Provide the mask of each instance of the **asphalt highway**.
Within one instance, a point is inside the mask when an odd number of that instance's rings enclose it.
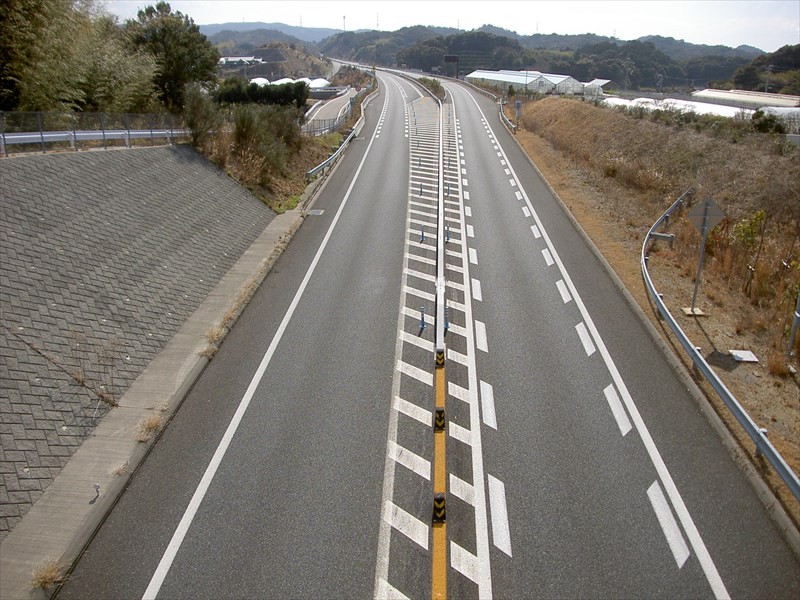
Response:
[[[440,576],[452,598],[795,597],[800,593],[800,565],[696,401],[685,378],[676,372],[612,279],[499,120],[494,101],[451,82],[442,110],[405,78],[380,72],[381,92],[366,108],[366,125],[324,187],[308,217],[162,435],[58,594],[58,598],[427,598]],[[434,452],[434,332],[439,136],[442,140],[447,312],[446,409],[447,534],[444,573],[433,568],[432,485],[438,458]]]

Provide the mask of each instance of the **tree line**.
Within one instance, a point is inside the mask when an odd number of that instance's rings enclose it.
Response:
[[[0,5],[0,110],[48,111],[59,110],[110,112],[157,112],[164,109],[178,113],[183,108],[186,85],[193,83],[210,85],[216,82],[219,53],[188,16],[172,10],[168,3],[161,1],[138,11],[137,18],[128,20],[122,25],[104,10],[97,0],[4,0]]]
[[[734,55],[693,57],[684,61],[675,61],[648,41],[602,41],[583,45],[574,50],[534,49],[524,47],[519,41],[484,31],[472,31],[456,35],[440,36],[419,42],[398,52],[396,56],[396,64],[431,72],[447,72],[444,56],[450,54],[459,55],[459,69],[462,76],[476,69],[501,70],[534,70],[545,72],[567,74],[583,81],[599,78],[611,79],[622,87],[629,89],[651,88],[662,89],[705,86],[714,81],[729,79],[736,70],[750,63],[750,59]]]

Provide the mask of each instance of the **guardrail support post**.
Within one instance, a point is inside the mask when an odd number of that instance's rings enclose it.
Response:
[[[798,290],[797,302],[794,314],[793,322],[789,339],[789,342],[787,356],[790,357],[794,355],[794,349],[797,330],[800,323],[800,290]]]
[[[755,456],[759,458],[762,454],[760,447],[757,440],[755,450]],[[766,428],[760,428],[759,431],[765,438],[766,436],[767,438],[768,432]]]
[[[39,129],[41,144],[42,153],[46,152],[44,137],[43,132],[43,127],[42,116],[41,112],[37,112],[37,121]]]

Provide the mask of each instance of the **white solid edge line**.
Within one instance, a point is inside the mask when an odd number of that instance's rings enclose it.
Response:
[[[494,398],[493,393],[493,387],[489,384],[481,380],[480,383],[480,394],[483,417],[483,423],[495,430],[498,428],[497,427]]]
[[[587,325],[592,336],[619,392],[645,447],[681,523],[715,597],[721,600],[731,598],[697,528],[647,428],[624,382],[571,279],[568,274],[524,189],[520,186],[533,217],[539,227],[548,247],[552,248],[559,268]],[[483,114],[476,100],[472,98],[479,111]]]
[[[231,420],[205,472],[192,497],[188,506],[143,595],[143,600],[148,600],[156,598],[202,501],[209,488],[260,382],[291,319],[324,251],[354,187],[375,138],[373,137],[328,230],[275,334]]]
[[[677,522],[674,517],[657,479],[647,491],[647,494],[674,558],[679,569],[682,568],[686,561],[690,557],[690,552],[685,542]]]
[[[491,517],[493,542],[496,547],[510,557],[512,556],[511,543],[506,501],[505,490],[503,482],[497,479],[490,474],[487,474]]]

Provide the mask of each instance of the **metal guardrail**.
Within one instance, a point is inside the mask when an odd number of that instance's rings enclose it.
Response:
[[[504,113],[503,108],[504,105],[501,101],[499,109],[499,115],[501,120],[506,127],[515,135],[517,131],[517,126],[508,119]]]
[[[706,379],[756,445],[756,455],[762,455],[767,459],[795,497],[800,501],[800,480],[767,438],[767,429],[759,428],[708,364],[697,347],[693,345],[671,314],[655,288],[647,269],[649,259],[648,246],[651,240],[670,239],[670,235],[655,231],[663,224],[668,223],[670,216],[682,207],[685,199],[691,195],[691,189],[677,199],[661,217],[653,225],[646,236],[641,250],[641,267],[647,290],[659,313],[677,338],[679,342],[692,360],[694,366]]]
[[[376,89],[363,100],[361,106],[361,116],[355,125],[352,132],[348,136],[342,143],[338,149],[327,159],[306,173],[306,182],[310,183],[313,178],[327,167],[332,166],[333,164],[344,151],[347,146],[360,131],[363,126],[364,120],[364,110],[370,101],[377,95],[379,90],[376,85]]]
[[[150,139],[153,144],[156,139],[166,139],[171,143],[180,138],[188,137],[191,133],[171,115],[151,115],[127,113],[78,113],[12,112],[0,111],[0,155],[9,156],[9,145],[38,145],[44,154],[51,144],[64,143],[76,151],[81,143],[101,141],[104,149],[112,142],[123,141],[128,148],[134,139]]]

